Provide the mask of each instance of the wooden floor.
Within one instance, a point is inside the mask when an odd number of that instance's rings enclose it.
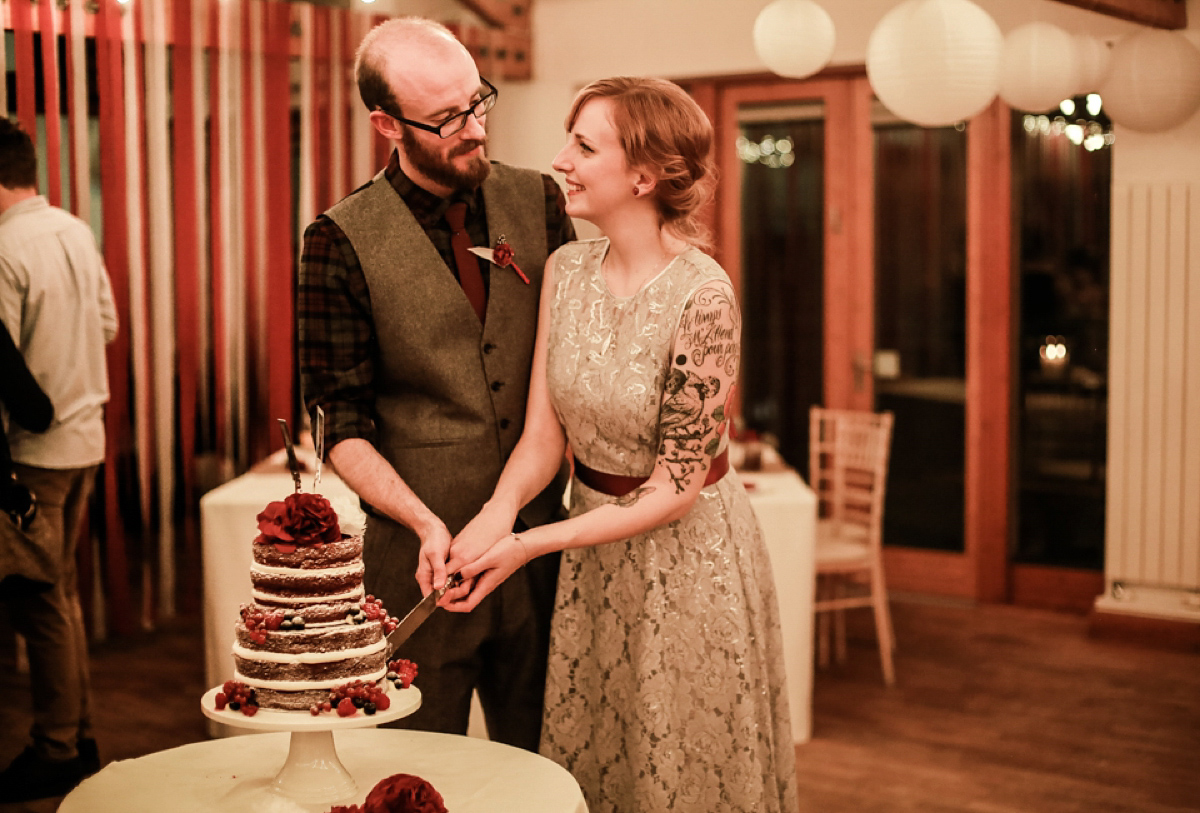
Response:
[[[1200,655],[1090,639],[1085,618],[999,606],[976,607],[904,597],[893,602],[897,635],[897,686],[888,690],[882,684],[868,614],[852,617],[848,663],[816,674],[813,741],[796,748],[802,811],[810,813],[1164,813],[1200,810]],[[104,761],[129,758],[205,738],[198,700],[203,690],[201,634],[198,623],[181,623],[137,641],[100,645],[93,652],[97,732]],[[2,765],[20,751],[29,722],[26,678],[14,673],[11,634],[0,632],[0,759]],[[0,811],[55,811],[58,799],[22,806],[0,806]]]

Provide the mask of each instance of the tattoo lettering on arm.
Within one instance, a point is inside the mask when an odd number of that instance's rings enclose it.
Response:
[[[736,375],[740,353],[740,312],[730,292],[722,288],[702,288],[684,309],[679,326],[679,347],[695,367],[702,367],[709,361],[730,377]]]
[[[636,488],[632,491],[618,498],[615,502],[616,505],[622,507],[628,507],[633,505],[649,494],[655,492],[655,486],[643,486]]]
[[[659,463],[667,469],[678,493],[682,493],[692,481],[693,476],[704,471],[707,460],[716,454],[725,425],[727,397],[717,399],[723,389],[729,390],[737,373],[740,351],[740,314],[730,291],[723,286],[701,288],[684,309],[677,332],[676,345],[678,351],[666,379],[660,417]],[[723,387],[722,376],[730,383]]]

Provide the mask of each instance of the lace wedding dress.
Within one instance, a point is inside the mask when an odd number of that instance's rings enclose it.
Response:
[[[686,517],[633,539],[564,552],[554,613],[541,752],[570,771],[582,787],[591,813],[658,811],[786,813],[799,809],[777,606],[768,554],[747,495],[733,471],[704,490]],[[674,335],[683,305],[702,283],[727,277],[715,262],[694,248],[684,252],[634,296],[620,299],[609,292],[599,267],[609,244],[603,239],[573,243],[558,252],[547,370],[551,396],[576,458],[600,472],[648,476],[656,460],[659,414]],[[616,499],[573,482],[572,516]]]

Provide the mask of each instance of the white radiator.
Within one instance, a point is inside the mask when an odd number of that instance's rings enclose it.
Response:
[[[1106,594],[1097,601],[1097,609],[1200,621],[1200,183],[1117,183],[1113,187],[1112,214],[1111,300],[1106,538]]]

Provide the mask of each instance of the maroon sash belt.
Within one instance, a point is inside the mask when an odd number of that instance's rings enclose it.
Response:
[[[608,495],[618,497],[626,495],[647,481],[648,477],[640,477],[612,474],[592,469],[576,459],[574,463],[574,475],[578,480],[594,490]],[[729,468],[727,449],[713,459],[704,482],[705,487],[717,482],[727,473]]]

